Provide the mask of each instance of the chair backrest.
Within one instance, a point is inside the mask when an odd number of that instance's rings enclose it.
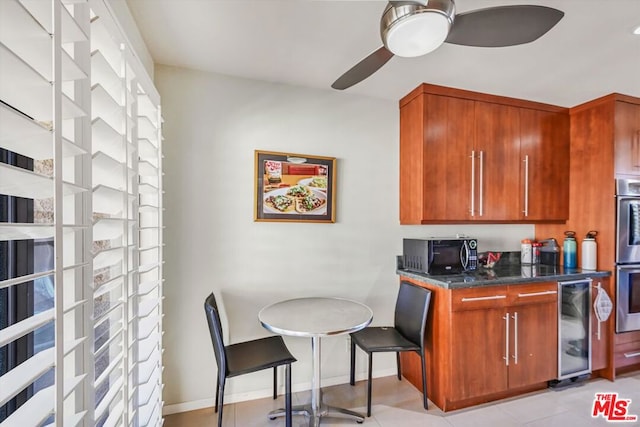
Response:
[[[216,360],[218,367],[218,376],[223,377],[226,373],[227,369],[226,356],[219,311],[215,297],[212,292],[205,300],[204,307],[213,346]]]
[[[402,281],[399,290],[395,310],[395,328],[406,338],[422,348],[424,345],[424,336],[431,296],[431,291],[425,288]]]

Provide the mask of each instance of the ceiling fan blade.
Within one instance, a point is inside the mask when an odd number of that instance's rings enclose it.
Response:
[[[333,89],[344,90],[358,83],[367,78],[379,69],[391,59],[395,55],[384,47],[383,46],[369,55],[354,66],[337,79],[331,86]]]
[[[456,15],[448,36],[445,42],[454,44],[481,47],[499,47],[512,46],[531,42],[542,36],[558,23],[564,15],[562,11],[544,6],[530,5],[513,5],[488,8],[463,13]]]

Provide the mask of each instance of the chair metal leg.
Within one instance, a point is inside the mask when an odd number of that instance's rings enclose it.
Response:
[[[369,358],[368,375],[367,396],[367,417],[371,417],[371,410],[372,388],[372,359],[373,353],[368,354]]]
[[[351,339],[350,352],[350,385],[355,385],[355,346],[356,346],[353,340],[354,339]]]
[[[223,404],[224,396],[225,380],[223,377],[222,381],[219,381],[219,385],[218,389],[219,395],[219,399],[218,420],[218,427],[222,427],[223,413],[223,408],[224,402]]]
[[[285,423],[286,427],[292,427],[292,406],[291,383],[291,364],[287,364],[285,367],[285,412],[286,410],[285,419]]]
[[[401,380],[401,367],[400,356],[400,352],[396,352],[397,371],[397,376],[398,380]]]
[[[425,361],[425,357],[423,352],[420,354],[421,358],[422,373],[423,393],[423,401],[424,409],[428,411],[428,404],[427,399],[428,401],[427,392],[426,372]]]
[[[218,404],[219,394],[220,380],[218,375],[217,380],[216,386],[215,405],[215,411],[213,412],[217,413],[218,411]]]
[[[274,400],[277,399],[277,367],[274,367],[273,370],[273,398]]]

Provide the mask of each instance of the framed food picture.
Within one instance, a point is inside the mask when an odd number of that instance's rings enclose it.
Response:
[[[275,152],[260,151],[255,150],[255,206],[254,221],[314,222],[322,222],[331,223],[335,222],[335,201],[336,159],[332,157]]]

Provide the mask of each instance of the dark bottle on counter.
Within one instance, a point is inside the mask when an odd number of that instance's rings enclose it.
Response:
[[[542,246],[540,248],[540,263],[547,265],[558,266],[560,263],[559,255],[560,253],[560,249],[557,242],[554,238],[550,238],[541,241]]]
[[[565,239],[563,245],[563,252],[564,268],[577,268],[577,245],[575,237],[576,233],[573,231],[564,231]]]

